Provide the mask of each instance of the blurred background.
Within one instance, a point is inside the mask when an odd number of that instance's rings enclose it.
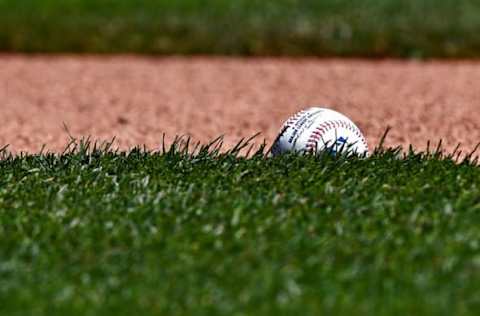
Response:
[[[462,58],[477,57],[480,50],[480,2],[475,0],[321,0],[83,0],[0,0],[0,50],[6,52],[49,53],[130,53],[153,54],[201,54],[262,56],[329,56],[426,58],[437,57]]]

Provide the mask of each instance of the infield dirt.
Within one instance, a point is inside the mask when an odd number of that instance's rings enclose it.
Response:
[[[285,118],[302,108],[313,105],[329,107],[348,115],[365,132],[371,148],[375,146],[388,126],[392,128],[385,144],[392,146],[413,144],[417,149],[425,149],[428,139],[435,143],[442,139],[447,150],[451,150],[460,142],[464,151],[471,151],[480,140],[480,61],[430,62],[388,60],[382,61],[328,59],[278,59],[186,58],[177,57],[157,58],[126,56],[109,57],[97,56],[0,56],[0,146],[8,145],[11,151],[38,152],[43,146],[52,151],[63,150],[70,138],[63,125],[68,126],[69,134],[77,138],[89,136],[96,140],[109,140],[116,136],[116,144],[124,149],[139,145],[145,145],[152,150],[160,147],[164,132],[169,142],[176,135],[190,135],[193,139],[205,142],[223,134],[227,146],[259,132],[258,143],[265,139],[270,145]]]

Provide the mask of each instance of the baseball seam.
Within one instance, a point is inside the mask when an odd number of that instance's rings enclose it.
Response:
[[[288,119],[287,120],[284,125],[285,126],[291,127],[291,126],[295,125],[295,123],[308,111],[303,110],[298,112]]]
[[[273,143],[272,148],[269,150],[273,153],[275,153],[278,149],[278,142],[287,130],[289,127],[293,127],[296,123],[307,111],[305,110],[301,110],[286,120],[280,132]]]
[[[335,120],[331,121],[326,121],[321,124],[315,128],[312,132],[307,142],[306,146],[306,150],[310,152],[316,150],[317,148],[318,141],[323,141],[323,135],[327,132],[333,129],[342,128],[346,129],[354,133],[360,140],[365,147],[368,148],[367,142],[364,137],[360,132],[357,127],[348,122],[340,120]]]

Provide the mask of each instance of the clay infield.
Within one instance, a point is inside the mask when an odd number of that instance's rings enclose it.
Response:
[[[163,132],[169,141],[176,135],[190,135],[193,139],[205,142],[223,134],[227,146],[259,132],[258,142],[264,139],[271,144],[283,121],[291,114],[309,105],[328,106],[349,116],[365,132],[371,148],[377,143],[388,125],[392,128],[385,144],[392,146],[413,144],[417,149],[425,149],[428,140],[437,143],[441,138],[447,150],[451,150],[460,142],[464,151],[472,150],[480,140],[480,88],[480,62],[474,61],[443,62],[302,59],[172,58],[157,58],[121,56],[117,57],[35,56],[1,56],[0,61],[0,147],[8,144],[11,151],[38,152],[43,146],[52,151],[61,151],[70,139],[63,125],[68,127],[70,135],[79,138],[89,136],[96,140],[109,140],[116,136],[116,144],[123,150],[140,144],[152,149],[160,148]]]

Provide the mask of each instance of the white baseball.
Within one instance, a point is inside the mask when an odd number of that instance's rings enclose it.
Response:
[[[277,155],[288,152],[312,152],[317,153],[325,150],[329,150],[336,153],[341,151],[345,153],[355,153],[359,155],[368,154],[368,149],[367,142],[360,130],[349,118],[342,114],[329,109],[317,107],[312,107],[295,114],[286,121],[272,147],[271,151],[273,155]]]

